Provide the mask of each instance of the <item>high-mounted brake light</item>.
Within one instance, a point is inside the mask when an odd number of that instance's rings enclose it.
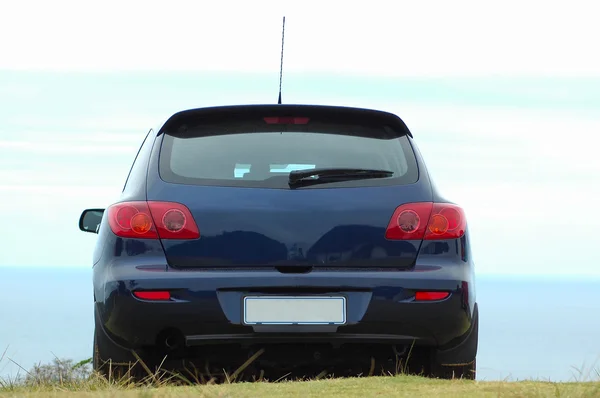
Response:
[[[170,300],[171,296],[169,291],[136,291],[132,293],[136,297],[143,300],[156,301],[166,301]]]
[[[143,201],[117,203],[108,208],[108,219],[110,227],[113,233],[120,237],[143,239],[178,239],[183,240],[199,238],[200,234],[194,218],[188,208],[181,204],[173,202]]]
[[[386,239],[395,240],[439,240],[460,238],[464,235],[466,228],[466,218],[463,209],[457,205],[446,203],[419,202],[401,205],[395,211],[388,225],[385,235]]]
[[[447,298],[450,294],[449,292],[437,292],[423,291],[419,291],[415,293],[415,300],[418,301],[437,301],[442,300]]]
[[[267,124],[285,124],[304,125],[308,124],[308,123],[310,119],[307,117],[284,117],[280,116],[278,117],[265,117],[264,120]]]

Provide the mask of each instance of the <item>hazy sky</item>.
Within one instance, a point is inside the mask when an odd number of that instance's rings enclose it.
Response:
[[[147,2],[106,1],[93,10],[84,2],[40,2],[22,1],[0,6],[0,37],[4,37],[0,59],[0,165],[0,265],[90,266],[95,235],[78,232],[77,221],[82,208],[107,206],[118,197],[132,160],[146,132],[176,111],[199,106],[245,103],[273,103],[277,100],[281,15],[287,15],[283,102],[352,105],[393,111],[407,121],[436,181],[447,197],[463,205],[469,218],[475,260],[479,273],[576,274],[600,274],[600,269],[593,259],[600,202],[600,163],[597,138],[600,134],[600,57],[596,50],[600,29],[592,2],[570,2],[559,8],[540,2],[501,2],[494,8],[483,2],[369,2],[353,9],[344,2],[250,2],[244,7],[232,2],[210,3],[210,9],[197,2],[163,2],[159,8]]]

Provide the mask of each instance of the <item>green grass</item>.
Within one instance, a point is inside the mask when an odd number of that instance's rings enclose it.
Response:
[[[263,382],[173,387],[166,384],[145,386],[114,383],[109,383],[98,378],[74,383],[29,386],[13,386],[0,389],[0,397],[121,397],[228,397],[317,397],[321,398],[338,397],[468,397],[600,397],[600,383],[572,383],[528,382],[479,382],[456,380],[435,380],[412,376],[389,376],[387,377],[374,377],[283,382],[273,383]]]

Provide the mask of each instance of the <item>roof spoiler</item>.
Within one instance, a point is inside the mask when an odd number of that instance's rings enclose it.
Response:
[[[402,119],[395,114],[383,111],[370,109],[338,106],[310,105],[266,104],[268,105],[237,105],[197,108],[181,111],[174,114],[157,130],[157,136],[167,131],[175,131],[183,125],[194,124],[200,125],[204,123],[209,124],[230,121],[237,119],[263,119],[267,117],[303,117],[333,120],[346,124],[362,124],[385,125],[395,131],[398,136],[405,135],[414,137]]]

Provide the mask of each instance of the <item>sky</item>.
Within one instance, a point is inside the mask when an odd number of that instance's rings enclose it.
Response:
[[[437,185],[447,197],[466,209],[478,274],[579,275],[600,275],[600,268],[590,260],[594,253],[600,201],[600,163],[597,140],[600,130],[600,57],[595,49],[600,27],[593,19],[597,14],[594,3],[573,1],[560,6],[530,1],[491,3],[466,1],[440,2],[371,2],[355,7],[339,2],[283,1],[213,2],[208,10],[201,2],[170,1],[159,5],[134,1],[107,1],[92,9],[88,3],[71,1],[35,2],[25,0],[0,5],[0,37],[11,38],[3,41],[0,68],[0,219],[7,226],[0,229],[0,266],[89,267],[96,236],[78,231],[77,217],[84,208],[105,207],[117,199],[134,156],[148,129],[157,126],[174,112],[194,107],[244,103],[273,103],[277,100],[281,38],[281,16],[286,15],[283,102],[358,106],[395,112],[409,125]]]

